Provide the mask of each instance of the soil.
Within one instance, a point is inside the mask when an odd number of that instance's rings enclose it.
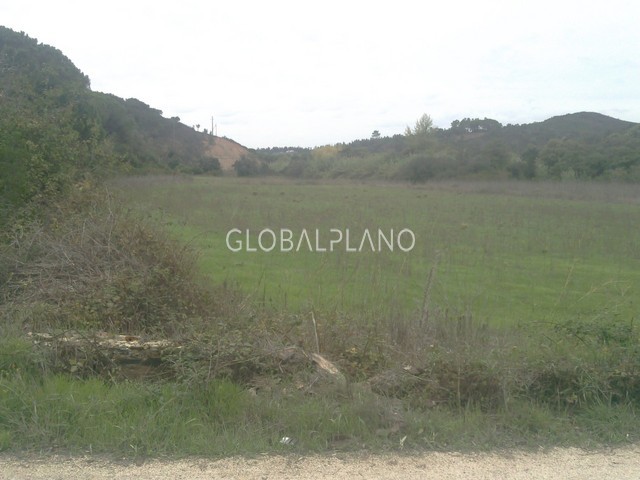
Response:
[[[586,451],[572,448],[547,450],[538,452],[507,452],[470,454],[448,453],[431,453],[407,455],[388,454],[384,455],[346,454],[299,456],[261,456],[253,458],[234,457],[220,460],[190,459],[172,461],[152,460],[137,463],[116,461],[93,457],[43,456],[24,456],[0,455],[0,479],[128,479],[135,480],[158,479],[279,479],[350,479],[354,478],[381,479],[560,479],[568,480],[613,479],[640,479],[640,445],[621,449]]]
[[[232,170],[233,164],[243,156],[249,154],[250,152],[247,148],[229,139],[222,137],[215,137],[213,145],[207,147],[206,155],[218,158],[222,170],[227,171]]]

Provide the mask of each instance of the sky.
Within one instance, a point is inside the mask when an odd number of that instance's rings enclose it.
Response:
[[[637,0],[579,1],[484,0],[480,1],[338,0],[304,1],[195,0],[165,1],[21,0],[0,3],[0,24],[60,49],[90,79],[92,90],[138,99],[162,111],[165,117],[179,116],[183,123],[211,130],[212,116],[219,135],[229,137],[248,147],[293,146],[311,147],[369,138],[375,129],[385,137],[400,133],[426,112],[438,127],[447,128],[454,119],[491,117],[505,124],[529,123],[568,113],[592,111],[640,123],[640,4]]]

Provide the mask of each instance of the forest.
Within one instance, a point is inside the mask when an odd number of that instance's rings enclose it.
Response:
[[[429,115],[425,114],[402,134],[381,138],[378,131],[374,131],[369,139],[356,140],[350,143],[324,146],[312,149],[282,148],[260,149],[257,158],[268,166],[260,168],[257,159],[253,169],[249,160],[236,169],[239,175],[273,173],[295,178],[343,178],[362,179],[369,178],[419,183],[431,180],[454,179],[494,179],[607,180],[640,181],[640,125],[591,112],[581,112],[551,118],[541,122],[522,125],[504,125],[493,119],[465,118],[453,121],[448,129],[435,128]]]

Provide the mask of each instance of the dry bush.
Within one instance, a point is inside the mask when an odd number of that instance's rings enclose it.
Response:
[[[122,206],[107,193],[91,193],[71,200],[63,206],[54,209],[40,220],[13,231],[11,241],[0,250],[0,292],[4,314],[20,319],[29,330],[44,330],[56,328],[92,329],[136,334],[149,332],[171,334],[181,331],[187,323],[210,319],[216,315],[216,302],[213,294],[198,279],[195,253],[170,238],[150,221]]]

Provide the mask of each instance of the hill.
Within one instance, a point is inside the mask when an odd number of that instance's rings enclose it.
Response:
[[[214,173],[235,168],[239,175],[281,174],[294,177],[367,178],[420,181],[442,178],[604,178],[640,181],[640,125],[595,113],[583,112],[559,116],[531,124],[505,126],[493,119],[466,118],[454,121],[448,129],[432,128],[428,121],[422,128],[385,138],[374,135],[370,138],[316,149],[274,148],[253,152],[233,141],[199,132],[181,123],[178,117],[164,118],[162,112],[137,99],[123,99],[110,94],[91,91],[89,79],[63,53],[24,34],[0,26],[0,171],[0,224],[8,218],[15,207],[48,199],[87,179],[121,172],[153,172]]]
[[[181,123],[179,118],[165,118],[160,111],[136,99],[125,99],[91,90],[89,79],[60,51],[24,34],[0,26],[0,172],[0,225],[14,208],[35,201],[43,201],[90,177],[99,177],[117,172],[148,171],[196,173],[219,172],[223,163],[227,167],[244,156],[250,155],[249,150],[232,141],[199,132]]]
[[[544,121],[521,125],[508,125],[500,130],[495,137],[503,141],[516,150],[522,151],[530,145],[544,147],[551,139],[570,139],[589,142],[595,142],[610,135],[622,133],[633,127],[634,123],[618,119],[595,112],[581,112],[552,117]]]
[[[381,138],[377,135],[350,143],[322,147],[311,150],[276,148],[257,150],[261,157],[270,167],[271,171],[294,177],[371,178],[420,182],[432,179],[456,178],[461,179],[541,178],[560,179],[612,179],[628,181],[640,181],[640,125],[606,116],[598,113],[581,112],[549,118],[545,121],[521,125],[503,125],[495,119],[466,118],[454,121],[448,129],[432,128],[429,116],[425,125],[407,129],[406,134]]]
[[[528,177],[543,176],[558,178],[565,176],[580,178],[594,178],[613,175],[629,180],[638,176],[632,170],[640,165],[639,125],[594,112],[581,112],[552,117],[543,121],[529,124],[504,126],[493,120],[493,128],[480,129],[460,134],[454,127],[441,133],[442,138],[451,146],[459,149],[462,142],[472,159],[493,162],[493,166],[510,167],[511,175]]]
[[[162,111],[153,108],[139,100],[132,98],[124,100],[112,94],[92,93],[92,101],[105,134],[114,144],[116,149],[130,166],[139,169],[155,169],[177,171],[185,173],[205,173],[219,171],[223,165],[228,168],[245,155],[250,155],[249,150],[241,145],[228,139],[200,132],[181,123],[178,117],[166,118],[162,116]]]
[[[604,137],[616,133],[620,133],[636,125],[635,123],[621,120],[595,112],[580,112],[550,118],[542,122],[534,123],[524,126],[525,130],[545,132],[547,141],[552,138],[563,137]]]
[[[570,139],[589,142],[597,141],[610,135],[623,133],[636,125],[632,122],[621,120],[598,113],[590,112],[578,112],[559,116],[555,116],[540,122],[518,125],[511,124],[504,126],[498,121],[491,119],[465,119],[452,122],[451,128],[437,131],[442,139],[462,139],[471,144],[475,143],[482,145],[492,141],[499,141],[517,151],[521,151],[530,146],[544,147],[551,139]]]

